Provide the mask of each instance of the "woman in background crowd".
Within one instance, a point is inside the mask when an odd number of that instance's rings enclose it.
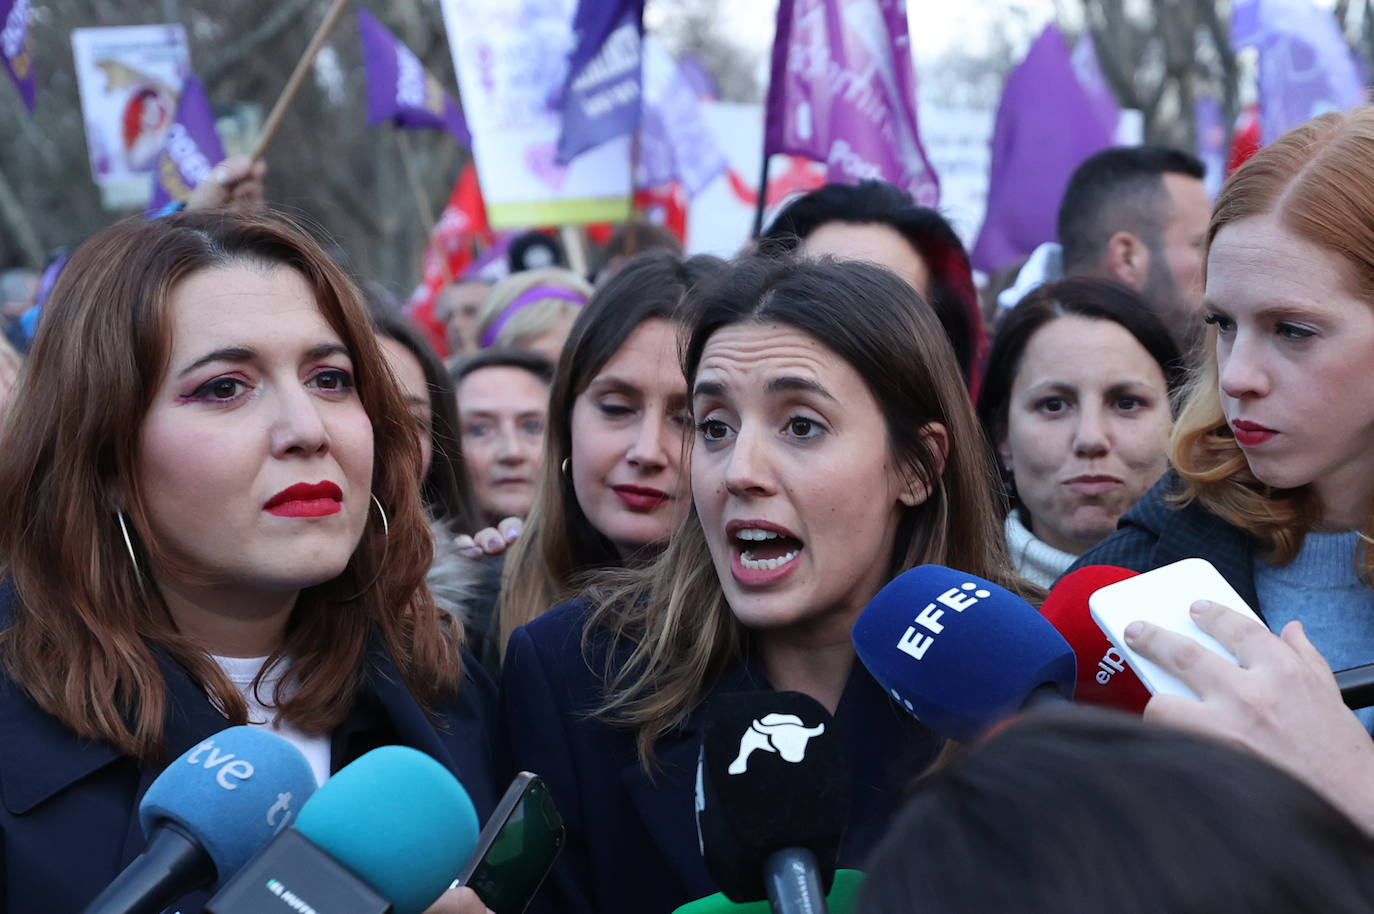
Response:
[[[1085,551],[1115,531],[1118,519],[1166,472],[1168,435],[1172,425],[1171,398],[1182,385],[1186,370],[1168,330],[1138,294],[1114,282],[1091,278],[1073,278],[1038,287],[1005,316],[996,333],[978,403],[979,418],[998,459],[1010,501],[1005,527],[1011,557],[1022,577],[1047,588]]]
[[[10,914],[79,910],[139,852],[138,801],[166,762],[232,723],[268,726],[301,749],[321,780],[379,744],[403,743],[430,754],[461,779],[482,817],[495,806],[488,738],[491,685],[484,673],[462,657],[462,628],[436,608],[424,584],[431,544],[420,494],[418,439],[355,288],[309,236],[281,218],[222,212],[127,220],[98,234],[76,252],[52,292],[0,450],[0,734],[0,872],[5,873],[0,906]],[[199,912],[203,897],[187,896],[174,909]]]
[[[833,713],[853,768],[840,866],[858,865],[884,829],[904,788],[934,757],[942,742],[891,699],[856,660],[849,632],[862,608],[893,575],[920,563],[942,563],[1014,587],[988,485],[992,471],[953,354],[932,311],[897,276],[867,263],[754,259],[729,267],[721,280],[691,294],[683,360],[694,422],[688,512],[657,561],[645,568],[606,572],[591,591],[513,632],[502,672],[502,722],[511,765],[544,775],[568,827],[568,841],[544,893],[550,910],[607,914],[668,910],[717,890],[703,863],[692,815],[704,706],[714,694],[771,689],[803,691]]]
[[[535,504],[506,564],[497,612],[502,643],[514,628],[530,621],[575,593],[577,577],[597,569],[639,563],[655,558],[687,508],[681,461],[689,418],[686,387],[678,362],[676,311],[689,290],[724,267],[716,258],[698,257],[685,261],[663,250],[634,256],[598,290],[573,327],[564,356],[558,363],[550,396],[541,485]]]
[[[575,320],[592,293],[591,285],[572,271],[558,267],[545,267],[512,274],[493,286],[479,311],[476,329],[478,344],[481,348],[511,348],[538,351],[556,363]]]

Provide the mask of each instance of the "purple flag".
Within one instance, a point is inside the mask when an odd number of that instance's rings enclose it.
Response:
[[[29,0],[0,0],[0,53],[29,113],[33,113],[36,97],[36,83],[28,25]]]
[[[186,201],[196,186],[209,176],[214,166],[226,157],[215,127],[215,121],[210,103],[200,80],[192,74],[184,80],[174,120],[169,129],[154,173],[153,195],[148,207],[148,213],[158,212],[170,201]]]
[[[462,112],[457,103],[425,69],[416,55],[363,7],[359,7],[357,14],[367,85],[368,125],[373,125],[388,120],[400,128],[445,130],[466,146],[471,146],[471,136]]]
[[[1344,111],[1366,102],[1365,80],[1331,13],[1318,8],[1308,0],[1240,0],[1233,10],[1230,41],[1234,51],[1251,46],[1258,48],[1261,143],[1267,144],[1297,124],[1328,111]]]
[[[556,159],[557,164],[566,164],[577,155],[616,137],[632,132],[639,126],[642,106],[641,63],[644,0],[579,0],[573,22],[574,46],[570,54],[567,80],[559,104],[562,110],[562,123]]]
[[[1114,94],[1101,70],[1091,32],[1085,30],[1074,49],[1071,59],[1076,75],[1086,94],[1098,119],[1109,134],[1115,135],[1120,116],[1120,109]]]
[[[1194,109],[1196,144],[1196,154],[1205,166],[1204,184],[1210,197],[1215,199],[1225,178],[1227,152],[1225,118],[1220,102],[1211,94],[1204,94],[1195,101]]]
[[[1067,46],[1057,28],[1049,24],[1033,44],[1024,60],[1008,77],[995,119],[992,143],[986,218],[970,256],[973,267],[989,273],[1031,253],[1039,244],[1055,240],[1057,210],[1071,173],[1089,155],[1112,144],[1112,133],[1104,126],[1073,68]]]
[[[635,184],[637,188],[652,188],[676,179],[681,180],[691,198],[729,166],[700,110],[695,89],[666,48],[651,36],[644,36],[644,107]]]
[[[935,206],[939,199],[939,184],[918,137],[916,82],[907,27],[905,0],[780,0],[766,111],[764,154],[788,153],[827,163],[829,182],[852,183],[865,179],[883,179],[906,190],[920,205]]]

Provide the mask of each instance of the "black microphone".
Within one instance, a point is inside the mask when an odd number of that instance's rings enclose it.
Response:
[[[740,903],[768,900],[775,914],[824,914],[847,817],[851,773],[842,740],[829,713],[817,702],[800,692],[759,692],[719,695],[708,704],[697,775],[696,808],[699,840],[706,868],[722,892],[732,901]]]
[[[1347,707],[1353,710],[1374,706],[1374,662],[1334,672],[1335,679],[1340,689],[1342,698]]]

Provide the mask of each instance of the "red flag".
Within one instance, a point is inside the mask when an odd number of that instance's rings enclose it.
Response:
[[[444,285],[460,276],[479,250],[491,244],[493,236],[488,223],[480,187],[474,165],[470,160],[458,178],[449,199],[432,231],[422,262],[422,277],[407,307],[407,316],[423,330],[440,356],[447,356],[446,331],[433,312],[438,293]]]

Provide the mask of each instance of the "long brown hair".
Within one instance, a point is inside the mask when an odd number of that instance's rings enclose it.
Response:
[[[411,418],[384,362],[357,289],[306,233],[280,216],[190,213],[150,222],[136,217],[101,231],[73,255],[45,306],[24,384],[8,416],[0,462],[0,559],[17,592],[6,630],[0,633],[0,662],[31,699],[80,737],[108,742],[140,760],[159,760],[169,695],[157,662],[160,653],[184,667],[236,724],[245,722],[245,702],[200,644],[179,633],[157,588],[135,568],[117,525],[116,510],[126,511],[141,567],[174,568],[170,547],[152,536],[137,478],[141,425],[167,365],[171,344],[170,294],[177,284],[198,271],[246,263],[296,270],[313,290],[317,306],[353,357],[357,393],[372,423],[374,439],[373,493],[388,513],[389,532],[372,516],[348,566],[337,578],[300,592],[283,643],[268,662],[289,662],[283,681],[299,682],[298,692],[279,705],[283,716],[308,732],[323,733],[340,722],[353,705],[370,631],[377,629],[412,691],[426,704],[454,692],[459,682],[461,629],[439,614],[422,580],[433,550],[417,485],[419,454]]]
[[[1290,130],[1255,154],[1225,184],[1213,210],[1206,241],[1209,250],[1219,231],[1227,225],[1256,215],[1276,214],[1284,227],[1310,242],[1339,254],[1349,266],[1348,277],[1356,293],[1374,308],[1374,107],[1362,106],[1346,114],[1325,114]],[[1265,560],[1279,564],[1292,560],[1300,550],[1305,532],[1319,520],[1320,506],[1309,486],[1276,491],[1255,478],[1228,425],[1220,399],[1215,327],[1209,327],[1201,366],[1190,384],[1171,441],[1172,460],[1184,483],[1178,501],[1196,499],[1216,515],[1256,536]],[[1362,579],[1374,582],[1374,556],[1362,548],[1359,562]],[[1366,533],[1374,532],[1374,514],[1365,524]]]
[[[611,542],[595,528],[580,507],[570,478],[561,468],[572,452],[571,417],[574,403],[640,324],[649,319],[672,319],[686,292],[703,277],[724,267],[717,258],[701,256],[684,261],[667,250],[654,250],[635,256],[595,293],[574,324],[557,365],[552,383],[543,458],[543,479],[522,533],[505,564],[497,608],[502,652],[513,630],[573,595],[578,577],[597,568],[620,566],[620,556]]]
[[[851,365],[865,381],[883,413],[892,459],[910,479],[924,481],[932,494],[922,504],[904,509],[885,565],[888,578],[919,563],[947,564],[1024,593],[1025,586],[1011,568],[993,495],[998,484],[951,346],[933,311],[907,284],[888,271],[863,262],[752,259],[737,264],[690,302],[683,364],[690,391],[705,344],[717,329],[741,322],[776,323],[797,329],[820,341]],[[600,627],[634,644],[630,658],[608,657],[605,695],[597,715],[613,724],[634,728],[642,764],[651,766],[654,741],[684,721],[743,652],[748,635],[726,602],[694,507],[659,559],[649,569],[606,574],[590,592],[594,610],[587,632]],[[949,452],[942,460],[923,431],[930,423],[940,423],[948,430]]]

